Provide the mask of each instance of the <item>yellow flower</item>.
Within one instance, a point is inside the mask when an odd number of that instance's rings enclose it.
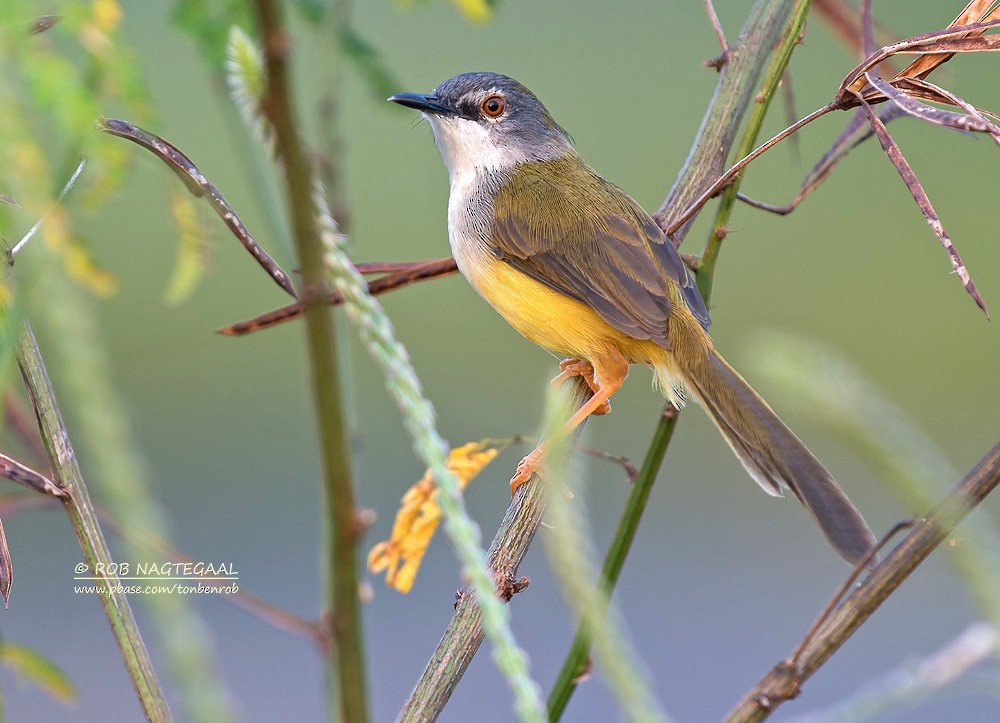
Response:
[[[368,569],[375,573],[386,571],[386,584],[406,594],[411,588],[425,552],[440,522],[441,513],[436,500],[438,491],[428,469],[421,479],[404,494],[393,527],[390,539],[373,545],[368,557]],[[487,442],[472,442],[451,450],[448,461],[448,468],[458,477],[462,490],[486,466],[498,455],[499,449]]]
[[[484,22],[492,17],[492,5],[486,0],[452,0],[458,8],[469,20],[477,22]]]

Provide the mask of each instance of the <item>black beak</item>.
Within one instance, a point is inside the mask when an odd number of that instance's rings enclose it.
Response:
[[[411,93],[401,93],[390,96],[387,100],[422,112],[440,115],[461,115],[458,110],[447,105],[440,103],[435,96]]]

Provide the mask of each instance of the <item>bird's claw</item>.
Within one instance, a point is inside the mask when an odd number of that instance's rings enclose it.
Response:
[[[595,395],[601,388],[596,381],[594,368],[590,362],[578,359],[565,359],[560,364],[560,374],[553,378],[552,385],[557,386],[576,376],[582,378]],[[609,413],[611,409],[610,401],[606,400],[591,413],[595,415],[601,415]]]
[[[542,453],[540,449],[536,448],[519,462],[514,475],[510,480],[511,496],[513,497],[517,489],[529,481],[534,474],[541,474],[542,466]]]

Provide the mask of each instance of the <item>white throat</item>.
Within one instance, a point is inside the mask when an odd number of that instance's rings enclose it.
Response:
[[[425,114],[432,128],[436,142],[448,170],[453,190],[456,186],[467,187],[478,174],[490,174],[509,169],[521,163],[536,159],[531,151],[517,146],[497,142],[490,128],[475,121],[457,117]]]

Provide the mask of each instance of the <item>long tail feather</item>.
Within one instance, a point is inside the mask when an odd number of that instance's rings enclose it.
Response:
[[[682,370],[685,384],[692,395],[707,412],[748,472],[767,493],[781,496],[783,489],[790,489],[816,520],[829,542],[848,563],[856,564],[876,541],[867,523],[827,470],[740,375],[715,350],[709,350],[699,361]]]

